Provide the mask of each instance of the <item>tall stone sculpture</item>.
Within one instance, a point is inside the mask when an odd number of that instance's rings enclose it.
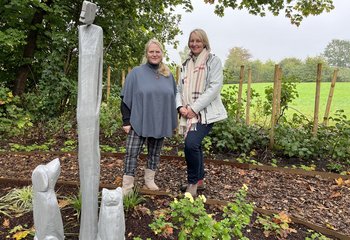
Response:
[[[32,174],[33,192],[34,192],[33,199],[33,212],[35,231],[35,235],[34,240],[64,240],[64,233],[62,219],[56,196],[54,188],[60,174],[60,163],[58,157],[47,164],[45,165],[40,165],[35,168]]]
[[[82,199],[80,230],[79,240],[96,240],[97,235],[98,213],[98,195],[100,175],[99,129],[99,115],[102,93],[102,75],[103,53],[103,33],[102,28],[96,25],[92,24],[95,18],[97,5],[84,0],[80,17],[80,21],[84,24],[79,27],[79,43],[78,102],[77,112],[78,130],[78,154],[80,177],[80,188]]]

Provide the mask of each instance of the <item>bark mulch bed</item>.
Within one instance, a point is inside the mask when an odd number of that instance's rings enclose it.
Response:
[[[350,191],[350,185],[347,181],[337,182],[333,179],[326,179],[319,176],[309,176],[293,174],[280,171],[271,171],[255,169],[246,169],[234,167],[228,164],[217,164],[208,160],[206,164],[206,189],[200,193],[211,199],[216,199],[224,201],[232,201],[236,192],[244,184],[248,185],[248,200],[255,203],[258,208],[279,212],[283,211],[291,216],[303,219],[309,222],[334,231],[350,237]],[[0,158],[0,178],[30,179],[32,172],[37,165],[46,163],[57,157],[61,159],[61,173],[59,181],[79,181],[77,155],[73,154],[35,153],[30,154],[10,153],[1,153]],[[184,160],[166,158],[161,160],[160,167],[156,176],[156,181],[160,188],[173,196],[180,194],[179,187],[186,180],[186,169]],[[111,154],[101,156],[101,184],[120,186],[122,177],[123,161],[121,157]],[[138,187],[142,187],[143,181],[143,167],[146,161],[140,159],[136,179]],[[249,238],[252,239],[265,239],[260,231],[260,238]],[[133,232],[133,236],[143,236]],[[300,238],[287,238],[290,239],[304,239],[304,237]],[[32,224],[28,217],[28,225]],[[299,231],[305,233],[305,228]],[[147,219],[143,215],[140,219]],[[301,225],[295,228],[302,228]]]

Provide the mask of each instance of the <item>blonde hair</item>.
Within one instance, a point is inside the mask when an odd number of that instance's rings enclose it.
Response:
[[[206,48],[210,53],[210,49],[211,50],[209,41],[208,37],[206,33],[203,29],[196,29],[192,30],[189,36],[188,42],[188,46],[190,49],[190,40],[192,33],[197,34],[200,39],[203,43],[205,49]]]
[[[170,76],[170,72],[171,74],[169,67],[164,63],[163,62],[163,58],[164,50],[163,46],[157,39],[153,38],[148,41],[145,46],[145,51],[143,61],[143,63],[146,63],[147,61],[147,56],[148,48],[149,48],[151,44],[155,44],[161,49],[162,55],[162,59],[160,63],[159,62],[159,67],[157,71],[160,74],[166,77]]]

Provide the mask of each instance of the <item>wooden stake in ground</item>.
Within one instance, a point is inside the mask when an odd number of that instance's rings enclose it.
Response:
[[[280,67],[278,68],[277,85],[277,90],[276,107],[276,111],[275,124],[276,124],[279,117],[281,113],[281,99],[282,77],[282,68]]]
[[[240,117],[240,115],[242,103],[241,104],[242,98],[242,91],[244,75],[244,66],[242,65],[240,69],[240,77],[239,82],[238,99],[237,101],[238,105],[236,117],[236,121],[239,121]]]
[[[176,76],[175,79],[177,85],[179,81],[181,76],[181,70],[180,66],[177,66],[176,69]]]
[[[107,97],[106,95],[107,103],[110,95],[110,91],[111,83],[110,85],[111,70],[110,66],[108,66],[107,71]]]
[[[315,104],[314,112],[314,116],[313,129],[312,131],[313,135],[317,135],[318,123],[319,105],[320,93],[321,80],[322,70],[322,65],[320,62],[317,66],[317,70],[316,87]]]
[[[333,75],[333,77],[331,83],[329,94],[328,98],[325,112],[324,117],[324,125],[328,126],[329,115],[331,104],[333,96],[336,80],[337,79],[338,69],[335,69]]]
[[[269,148],[272,149],[273,149],[274,143],[274,133],[276,118],[277,97],[278,87],[278,79],[279,65],[275,64],[274,77],[273,94],[272,101],[272,105],[271,120],[270,137],[270,141]]]
[[[248,70],[248,74],[247,91],[247,95],[246,112],[246,124],[249,125],[250,121],[250,108],[251,92],[251,87],[252,75],[251,68],[249,68]]]
[[[122,80],[121,78],[122,88],[124,86],[125,80],[125,70],[122,70]]]

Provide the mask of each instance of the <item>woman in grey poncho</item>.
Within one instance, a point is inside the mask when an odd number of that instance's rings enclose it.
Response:
[[[126,154],[124,164],[123,186],[122,187],[124,196],[133,190],[135,173],[137,166],[137,159],[142,149],[143,144],[147,141],[148,155],[148,160],[144,175],[145,187],[151,190],[159,190],[158,186],[154,182],[155,173],[160,159],[160,152],[163,145],[164,137],[171,137],[177,124],[177,114],[175,105],[176,87],[174,78],[169,69],[162,61],[163,57],[163,46],[157,39],[152,39],[145,45],[145,57],[146,63],[134,68],[127,76],[121,95],[122,99],[121,108],[123,119],[123,129],[128,134],[126,144]]]

